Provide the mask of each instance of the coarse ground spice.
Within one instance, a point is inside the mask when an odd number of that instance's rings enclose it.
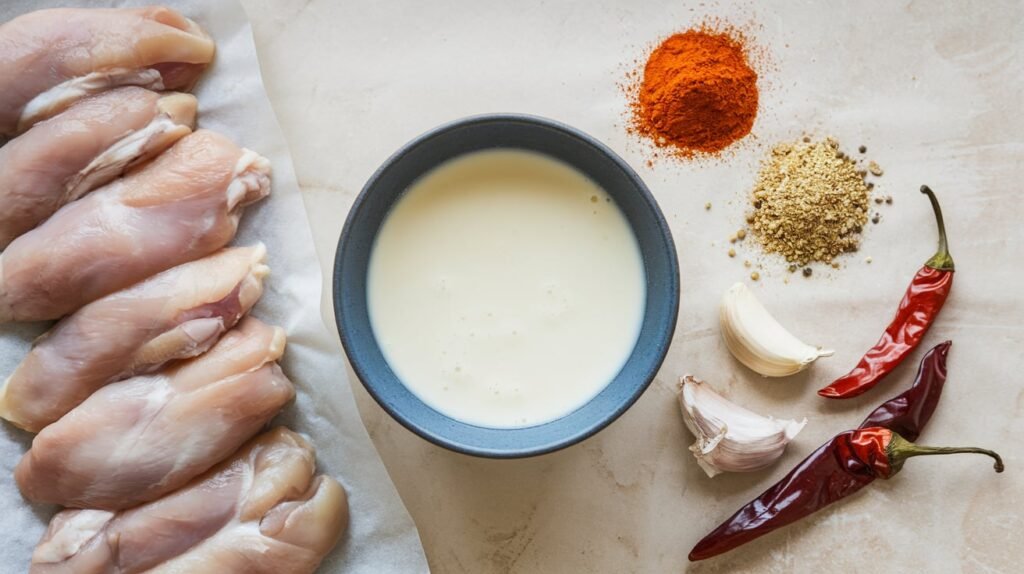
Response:
[[[664,40],[650,55],[644,67],[642,76],[634,79],[631,131],[651,139],[657,147],[667,149],[677,156],[690,157],[699,154],[716,154],[749,133],[757,116],[759,96],[756,73],[749,64],[743,36],[734,30],[717,31],[704,27],[672,35]]]
[[[837,141],[831,138],[815,143],[806,138],[801,142],[784,143],[774,146],[769,157],[763,163],[754,189],[750,196],[753,209],[747,220],[758,242],[766,252],[782,254],[793,265],[804,266],[811,262],[831,263],[838,255],[858,250],[862,228],[868,221],[869,189],[854,160],[842,152]],[[805,268],[804,275],[811,274]]]

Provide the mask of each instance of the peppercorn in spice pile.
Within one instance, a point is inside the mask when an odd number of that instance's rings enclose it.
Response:
[[[831,138],[815,142],[805,138],[802,142],[782,143],[773,147],[769,158],[764,161],[750,199],[753,209],[747,220],[756,239],[766,252],[782,254],[791,264],[802,266],[812,262],[832,263],[833,259],[845,253],[856,251],[859,247],[861,231],[868,220],[869,200],[869,187],[854,160],[842,152],[837,141]]]

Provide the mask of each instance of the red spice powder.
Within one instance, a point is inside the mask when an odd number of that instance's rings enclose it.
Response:
[[[650,55],[633,93],[631,130],[650,139],[660,148],[668,148],[676,155],[689,158],[699,154],[716,154],[749,133],[757,115],[759,94],[757,84],[758,76],[748,63],[742,35],[704,29],[696,29],[673,35],[664,40]]]

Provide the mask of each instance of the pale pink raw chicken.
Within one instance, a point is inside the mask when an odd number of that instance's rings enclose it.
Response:
[[[99,510],[64,510],[55,516],[33,554],[30,574],[132,574],[146,572],[165,574],[312,574],[347,528],[350,515],[345,491],[335,479],[322,475],[316,477],[314,448],[296,433],[279,427],[252,440],[232,457],[178,491],[156,501],[117,513]]]
[[[207,350],[248,312],[263,293],[263,280],[270,271],[265,264],[266,248],[261,244],[251,247],[228,248],[202,259],[175,267],[127,289],[97,300],[64,319],[34,343],[31,350],[0,390],[0,417],[33,433],[54,422],[104,385],[130,376],[152,372],[173,360],[193,357]]]
[[[294,396],[294,387],[275,362],[284,353],[285,331],[248,317],[204,355],[155,374],[132,378],[103,387],[66,415],[40,432],[15,469],[15,479],[25,498],[69,507],[117,510],[154,500],[180,487],[231,454],[273,418]]]
[[[9,135],[22,132],[35,123],[58,113],[80,98],[122,85],[134,85],[156,90],[189,90],[213,58],[215,49],[213,40],[193,22],[171,9],[155,6],[129,9],[48,9],[29,13],[0,25],[0,134]]]
[[[137,87],[124,87],[83,99],[55,117],[38,124],[0,149],[0,251],[14,239],[35,227],[64,205],[117,178],[129,169],[154,157],[191,132],[195,122],[196,100],[194,96],[180,93],[160,94]]]
[[[188,135],[144,167],[64,207],[38,227],[14,240],[0,256],[0,322],[57,319],[99,298],[129,286],[169,268],[208,255],[226,245],[235,235],[243,207],[268,195],[270,184],[270,168],[268,160],[249,150],[238,147],[226,137],[205,129]]]

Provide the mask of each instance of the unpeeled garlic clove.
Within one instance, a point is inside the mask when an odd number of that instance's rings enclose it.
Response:
[[[777,321],[743,283],[736,283],[725,294],[720,305],[720,321],[722,336],[731,353],[745,366],[766,377],[779,377],[791,375],[802,371],[818,358],[831,356],[835,351],[809,345],[796,338]]]
[[[768,466],[782,455],[787,444],[797,435],[807,422],[764,417],[729,401],[717,393],[706,383],[686,374],[680,381],[679,401],[685,425],[697,439],[690,448],[702,469],[711,477],[723,472],[749,472]]]

